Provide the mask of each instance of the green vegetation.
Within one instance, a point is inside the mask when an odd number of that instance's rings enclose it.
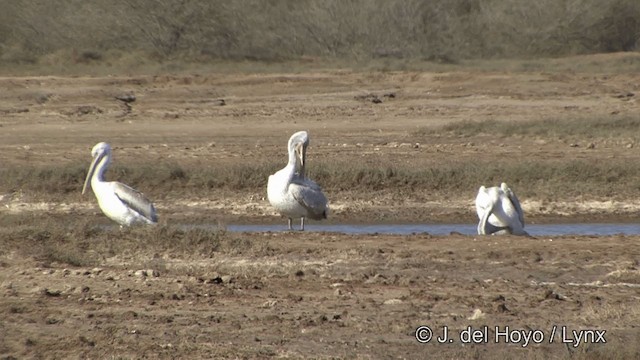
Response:
[[[59,71],[98,63],[112,69],[133,70],[160,64],[168,72],[186,62],[241,61],[274,63],[293,60],[307,63],[327,59],[347,59],[352,62],[378,60],[391,61],[424,60],[437,63],[455,64],[467,59],[525,58],[554,57],[578,54],[638,50],[640,36],[640,2],[633,0],[557,0],[530,1],[526,0],[491,1],[471,0],[349,0],[272,0],[209,1],[123,0],[90,2],[75,0],[53,1],[3,1],[0,16],[0,63],[7,65],[37,65],[40,70]]]

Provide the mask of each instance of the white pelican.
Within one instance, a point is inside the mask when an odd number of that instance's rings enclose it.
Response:
[[[326,219],[328,212],[327,200],[319,185],[305,176],[305,169],[306,149],[309,144],[309,138],[306,131],[299,131],[292,135],[288,142],[288,163],[285,167],[274,174],[269,176],[267,190],[269,203],[280,213],[288,218],[288,228],[292,231],[292,218],[301,217],[301,225],[300,230],[304,230],[304,222],[306,217],[316,220]]]
[[[83,195],[90,184],[97,199],[99,206],[105,215],[122,226],[127,226],[135,224],[156,224],[158,219],[155,208],[152,202],[147,199],[143,194],[132,188],[119,182],[110,182],[104,181],[104,174],[111,160],[111,149],[110,145],[104,142],[100,142],[93,147],[92,154],[93,159],[84,183],[82,193]]]
[[[523,211],[517,197],[513,191],[503,182],[500,187],[493,187],[487,188],[484,186],[480,186],[476,200],[476,208],[479,219],[478,230],[478,234],[502,234],[507,233],[517,235],[529,235],[524,229],[525,224]]]

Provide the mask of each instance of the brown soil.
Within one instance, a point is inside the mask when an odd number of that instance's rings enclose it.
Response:
[[[131,254],[112,249],[96,266],[72,266],[61,261],[45,262],[20,250],[0,250],[0,353],[6,358],[122,358],[163,357],[186,358],[304,358],[522,358],[635,358],[639,357],[640,244],[638,236],[575,236],[540,238],[411,235],[395,236],[284,232],[228,234],[260,250],[239,252],[219,251],[206,256],[168,251]],[[203,166],[284,159],[288,135],[301,128],[310,131],[309,163],[342,159],[370,162],[404,162],[427,167],[441,162],[472,159],[480,155],[498,161],[506,155],[522,160],[589,159],[595,161],[635,161],[639,153],[623,141],[599,143],[595,152],[587,138],[573,146],[558,139],[425,136],[424,130],[460,120],[522,121],[587,114],[622,116],[640,111],[633,92],[640,88],[640,75],[457,72],[449,73],[357,73],[336,70],[297,74],[169,76],[0,78],[0,165],[87,162],[91,145],[106,140],[114,146],[114,162],[167,161]],[[475,221],[473,202],[475,188],[464,194],[414,192],[411,197],[398,198],[381,191],[364,198],[345,189],[338,198],[329,193],[334,223]],[[154,194],[152,189],[141,189],[156,200],[162,219],[168,223],[196,219],[233,223],[286,223],[269,208],[263,192],[248,193],[220,192],[219,197],[204,199],[189,193]],[[638,211],[639,201],[612,203],[609,198],[556,202],[546,199],[521,199],[529,221],[552,221],[557,214],[569,219],[627,220]],[[107,224],[92,198],[72,194],[66,203],[47,202],[18,192],[0,198],[5,214],[41,213],[79,215]],[[545,344],[494,344],[495,327],[543,331]],[[606,330],[606,344],[562,345],[561,326],[571,330]],[[415,328],[427,324],[439,332],[446,325],[456,340],[448,344],[419,344],[414,336]],[[464,345],[457,336],[468,325],[478,329],[489,326],[489,345]],[[133,92],[137,98],[130,109],[114,97]],[[553,324],[559,326],[554,343],[548,343]]]

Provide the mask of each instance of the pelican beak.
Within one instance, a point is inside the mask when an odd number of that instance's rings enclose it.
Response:
[[[85,180],[82,191],[83,196],[90,184],[90,181],[94,174],[96,169],[97,165],[104,156],[104,153],[101,153],[93,159],[86,177]]]
[[[305,170],[306,148],[306,146],[302,143],[298,143],[295,148],[298,164],[299,162],[299,174],[304,176]]]

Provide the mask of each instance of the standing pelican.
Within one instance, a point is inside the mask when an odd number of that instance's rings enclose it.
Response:
[[[104,173],[109,165],[111,160],[111,149],[110,145],[104,142],[100,142],[93,147],[92,154],[93,159],[84,183],[82,194],[84,194],[90,183],[90,185],[98,201],[99,206],[105,215],[122,226],[127,226],[135,224],[156,224],[158,219],[155,208],[152,202],[147,199],[143,194],[132,188],[122,183],[113,181],[111,182],[104,181]]]
[[[506,183],[502,183],[500,187],[493,187],[487,188],[481,185],[476,198],[476,208],[478,216],[480,220],[478,226],[478,234],[502,234],[507,233],[517,235],[529,235],[524,229],[525,224],[523,211],[517,197],[513,191],[508,187]]]
[[[283,168],[268,178],[267,192],[269,202],[279,213],[288,218],[288,228],[292,231],[292,218],[301,217],[301,225],[300,230],[304,230],[305,217],[317,220],[326,219],[328,212],[327,200],[319,185],[305,176],[305,169],[306,149],[309,144],[309,138],[306,131],[299,131],[292,135],[288,142],[288,164]]]

